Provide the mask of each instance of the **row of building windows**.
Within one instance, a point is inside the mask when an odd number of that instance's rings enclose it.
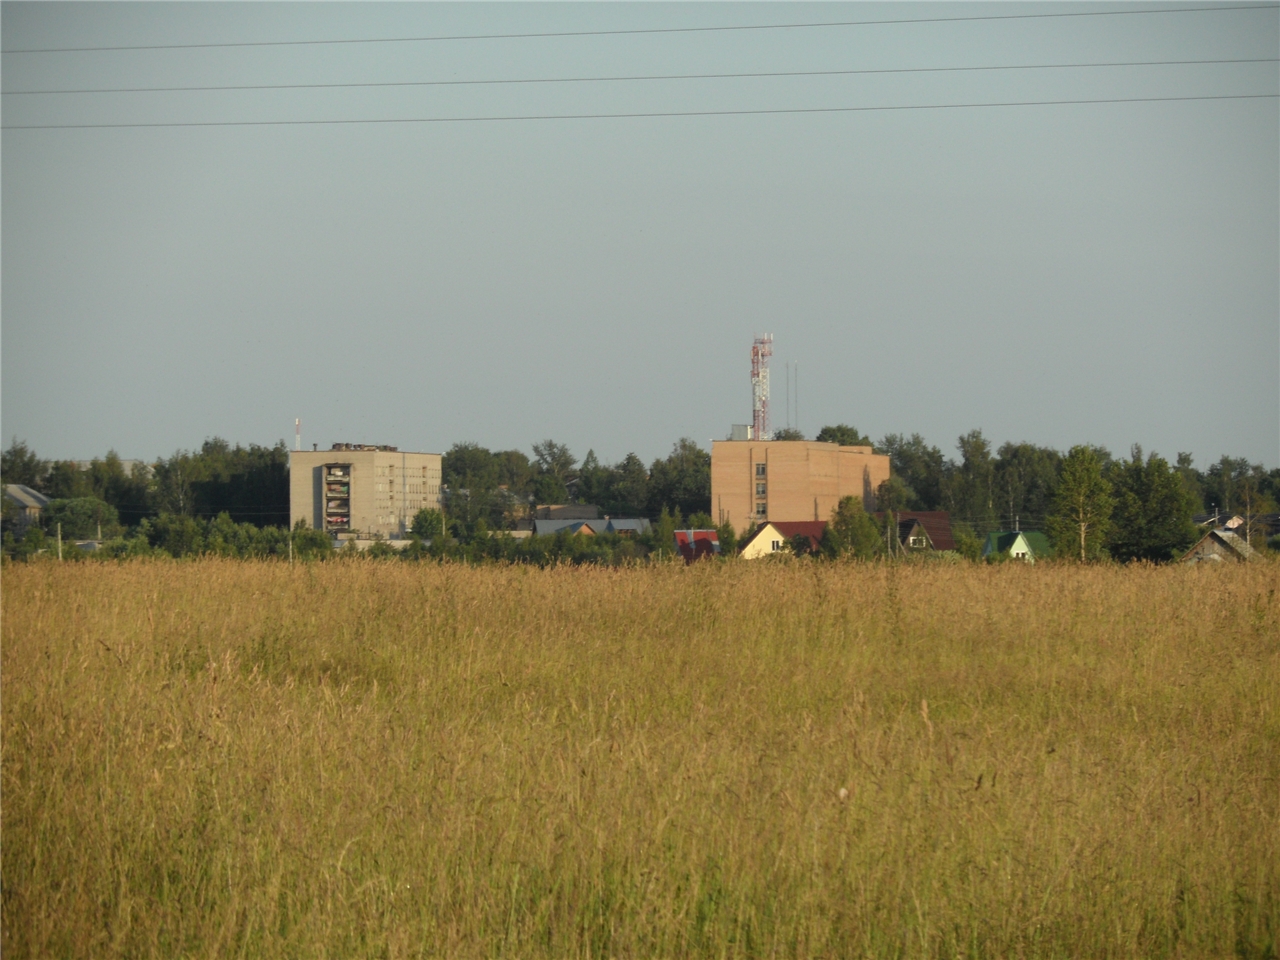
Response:
[[[420,475],[424,479],[431,478],[434,473],[429,466],[421,466],[419,475],[419,468],[406,468],[401,474],[411,477]],[[396,466],[392,464],[375,466],[375,476],[382,477],[393,477],[397,475],[396,470]]]

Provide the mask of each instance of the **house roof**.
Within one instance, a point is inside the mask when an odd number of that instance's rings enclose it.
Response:
[[[1046,558],[1052,556],[1053,551],[1047,536],[1039,531],[996,531],[988,534],[983,551],[983,557],[993,553],[1003,553],[1009,551],[1015,544],[1020,536],[1034,558]]]
[[[651,523],[648,519],[640,518],[610,518],[605,527],[606,532],[618,533],[629,532],[640,534],[647,532],[651,527]]]
[[[675,541],[676,549],[685,560],[690,563],[696,560],[720,553],[720,546],[718,538],[718,531],[711,529],[688,529],[675,531]]]
[[[767,521],[758,528],[754,534],[740,545],[740,549],[744,549],[771,529],[788,541],[799,534],[809,538],[812,549],[817,550],[827,525],[826,521]]]
[[[1214,529],[1207,533],[1189,549],[1182,559],[1186,562],[1207,559],[1220,559],[1216,554],[1225,552],[1241,560],[1252,560],[1258,553],[1243,538],[1228,530]],[[1207,541],[1219,547],[1218,551],[1207,551],[1203,549]]]
[[[1053,556],[1053,549],[1048,538],[1043,532],[1037,531],[1022,531],[1026,541],[1031,548],[1033,555],[1038,558],[1047,558]]]
[[[941,551],[953,551],[957,550],[952,530],[948,511],[910,511],[904,510],[895,512],[898,519],[900,539],[910,531],[912,521],[919,522],[924,529],[934,549]],[[876,517],[882,517],[884,513],[876,513]]]
[[[984,556],[994,553],[1004,553],[1010,550],[1020,538],[1026,539],[1021,531],[996,531],[988,534],[983,550]]]
[[[776,521],[769,524],[789,539],[798,535],[805,535],[815,542],[821,539],[827,525],[826,521]]]
[[[39,492],[23,484],[7,484],[4,488],[5,495],[15,502],[26,508],[41,509],[50,502],[50,498]]]
[[[533,520],[534,531],[537,536],[553,535],[566,528],[575,533],[584,525],[591,526],[593,534],[597,525],[603,530],[604,525],[602,521],[577,518],[540,519]]]

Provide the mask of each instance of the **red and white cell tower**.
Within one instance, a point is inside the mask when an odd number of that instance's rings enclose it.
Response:
[[[771,440],[769,421],[769,376],[768,361],[772,354],[773,334],[766,334],[753,340],[751,357],[752,363],[751,377],[753,401],[753,424],[752,439]]]

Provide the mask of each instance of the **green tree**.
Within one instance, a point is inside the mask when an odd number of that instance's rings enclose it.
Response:
[[[323,559],[334,553],[333,539],[322,530],[311,529],[305,519],[299,519],[292,530],[293,556],[298,560]]]
[[[1001,517],[1002,523],[1011,527],[1016,524],[1024,529],[1039,527],[1050,513],[1063,457],[1056,450],[1027,443],[1005,443],[999,448],[994,466],[995,511]]]
[[[881,483],[876,491],[876,506],[881,515],[881,534],[885,542],[886,550],[892,554],[901,553],[901,545],[898,539],[898,513],[907,508],[910,500],[911,492],[899,477],[891,475],[889,479]]]
[[[572,478],[575,466],[577,462],[567,446],[549,439],[538,443],[534,443],[532,447],[540,474],[556,476],[564,485]]]
[[[568,488],[562,479],[550,473],[545,473],[537,476],[533,483],[533,495],[537,504],[564,504],[570,500]]]
[[[771,439],[775,441],[802,441],[806,439],[804,435],[799,429],[788,427],[773,431]]]
[[[85,472],[94,496],[112,505],[118,512],[121,523],[127,526],[134,526],[151,511],[150,482],[150,472],[145,466],[137,465],[127,472],[117,452],[111,449],[104,458],[94,458]]]
[[[423,508],[416,513],[411,524],[410,532],[415,536],[425,540],[432,540],[442,537],[445,531],[445,519],[443,513],[437,510],[429,508]]]
[[[139,525],[139,530],[147,539],[151,547],[164,551],[174,557],[193,556],[203,554],[205,525],[194,517],[165,513],[153,518],[148,518]]]
[[[1240,513],[1244,521],[1243,532],[1246,541],[1255,546],[1260,546],[1266,532],[1260,521],[1260,515],[1274,513],[1277,509],[1277,504],[1267,492],[1267,477],[1261,465],[1256,465],[1239,480],[1237,492],[1241,508]]]
[[[549,439],[533,445],[537,472],[532,483],[532,491],[536,502],[543,504],[561,504],[571,501],[570,486],[576,479],[574,469],[577,462],[567,446]]]
[[[672,452],[666,459],[654,461],[650,470],[648,508],[651,516],[658,514],[661,509],[678,510],[685,514],[710,511],[710,455],[689,438],[683,438],[674,445]]]
[[[871,440],[859,432],[855,427],[845,424],[830,426],[825,426],[820,430],[815,439],[818,442],[825,442],[836,443],[843,446],[872,446]]]
[[[609,488],[611,484],[612,472],[609,467],[602,465],[595,454],[590,448],[578,471],[576,492],[579,502],[603,506],[609,495]]]
[[[890,457],[891,472],[902,480],[911,493],[906,509],[921,510],[942,510],[951,507],[947,500],[948,464],[939,448],[928,445],[920,434],[912,434],[910,439],[898,434],[887,434],[877,447]]]
[[[1238,511],[1242,505],[1239,487],[1244,478],[1250,474],[1252,466],[1246,458],[1234,458],[1224,455],[1218,462],[1210,466],[1203,478],[1203,506],[1209,510],[1216,510],[1229,515]]]
[[[29,448],[25,441],[19,441],[15,436],[12,440],[10,446],[0,454],[0,481],[4,484],[22,484],[43,493],[45,477],[48,471],[48,464],[39,458],[34,451]]]
[[[91,479],[87,472],[80,469],[79,464],[75,461],[57,461],[50,463],[44,482],[44,492],[53,499],[77,499],[95,496]]]
[[[822,552],[829,557],[851,556],[862,559],[869,559],[880,555],[885,551],[881,533],[874,521],[865,511],[860,497],[848,496],[840,500],[823,534],[821,546]]]
[[[1094,447],[1074,446],[1063,462],[1047,524],[1047,532],[1059,556],[1077,555],[1081,562],[1101,557],[1114,505],[1111,485],[1103,475],[1102,461]]]
[[[656,524],[652,528],[652,542],[654,551],[659,556],[670,556],[675,550],[675,531],[681,528],[682,518],[678,509],[672,514],[663,506],[661,510]]]
[[[1107,473],[1115,493],[1116,504],[1108,547],[1113,557],[1123,560],[1167,561],[1173,559],[1194,541],[1196,532],[1192,519],[1192,501],[1178,473],[1162,458],[1153,453],[1144,462],[1141,448],[1135,444],[1129,460],[1115,463]]]
[[[535,471],[527,455],[518,450],[497,451],[492,455],[497,474],[497,486],[506,487],[509,492],[516,496],[525,497],[529,494]]]
[[[171,458],[156,461],[153,468],[152,495],[153,507],[158,514],[169,514],[189,517],[196,510],[192,482],[197,469],[190,454],[178,450]]]
[[[969,524],[962,521],[957,521],[952,524],[953,539],[956,545],[957,552],[967,559],[975,561],[980,559],[984,543]]]
[[[47,532],[53,535],[60,523],[63,539],[98,539],[99,529],[103,540],[117,536],[122,532],[116,509],[103,501],[92,497],[68,499],[52,499],[41,512],[41,522]]]
[[[611,514],[639,516],[645,513],[649,492],[649,475],[643,463],[635,453],[628,453],[624,459],[612,468],[609,478],[607,495],[600,504]]]
[[[1193,502],[1193,508],[1196,513],[1204,512],[1204,474],[1193,466],[1193,454],[1186,452],[1179,452],[1176,459],[1176,468]]]
[[[963,520],[970,522],[981,532],[989,532],[997,527],[994,505],[995,493],[995,478],[994,463],[989,442],[984,438],[981,430],[973,430],[958,439],[957,446],[962,456],[962,462],[953,475],[952,488],[955,510]]]
[[[738,544],[736,531],[731,523],[725,523],[717,526],[718,538],[720,545],[720,555],[727,558],[736,556]]]
[[[445,492],[445,510],[449,520],[457,526],[456,534],[466,538],[476,523],[483,518],[487,521],[496,508],[494,493],[499,483],[499,465],[493,454],[488,449],[471,442],[455,443],[442,457],[442,482],[448,488]]]

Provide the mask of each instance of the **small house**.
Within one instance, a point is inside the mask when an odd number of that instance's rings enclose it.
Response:
[[[895,511],[899,543],[905,552],[936,551],[956,551],[956,547],[948,511]],[[875,517],[882,521],[884,513],[876,513]]]
[[[1256,558],[1257,553],[1244,538],[1232,531],[1224,529],[1212,529],[1182,556],[1182,562],[1194,563],[1199,562],[1244,562]]]
[[[718,537],[718,531],[702,529],[675,530],[675,544],[677,552],[689,563],[720,554],[720,545]]]
[[[15,533],[21,537],[30,526],[39,524],[40,514],[50,501],[49,497],[23,484],[7,484],[4,488],[4,498],[11,504],[15,511]]]
[[[641,518],[609,518],[604,528],[604,532],[626,537],[635,537],[649,532],[652,523],[647,519]]]
[[[807,540],[807,548],[809,552],[817,552],[826,527],[826,521],[771,521],[760,526],[752,536],[747,539],[741,547],[740,554],[744,559],[754,559],[792,550],[792,543],[795,537],[800,536]]]
[[[1046,536],[1038,531],[1001,531],[989,533],[982,552],[983,559],[994,559],[1005,558],[1030,563],[1052,556],[1052,549]]]

